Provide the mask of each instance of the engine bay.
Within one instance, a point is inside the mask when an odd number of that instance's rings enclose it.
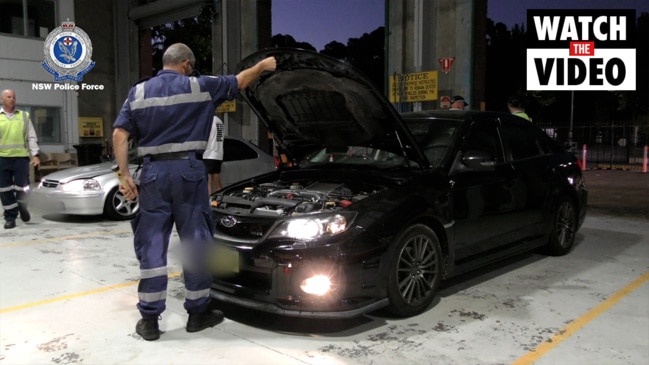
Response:
[[[286,182],[280,181],[261,183],[246,187],[241,190],[227,191],[217,197],[215,209],[227,214],[237,214],[283,216],[318,213],[346,208],[353,204],[385,189],[385,187],[366,184],[359,184],[363,186],[352,186],[348,184],[316,181]]]

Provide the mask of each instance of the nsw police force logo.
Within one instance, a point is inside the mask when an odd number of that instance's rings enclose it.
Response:
[[[42,64],[45,70],[54,75],[55,81],[73,80],[78,82],[82,81],[82,77],[94,67],[95,63],[91,60],[92,52],[92,44],[87,34],[80,28],[76,27],[74,23],[68,20],[48,34],[44,44],[44,60]]]

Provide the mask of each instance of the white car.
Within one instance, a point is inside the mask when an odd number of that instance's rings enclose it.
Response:
[[[137,201],[128,201],[119,191],[117,178],[111,169],[115,161],[109,161],[100,163],[61,170],[44,176],[39,184],[32,192],[32,199],[34,203],[43,206],[45,210],[58,212],[63,214],[84,215],[104,215],[107,219],[118,220],[132,219],[140,207]],[[236,182],[267,172],[274,171],[277,167],[277,160],[273,157],[246,139],[226,136],[224,140],[224,160],[222,165],[221,180],[224,187]],[[137,159],[134,155],[129,166],[131,175],[137,180],[139,174]]]

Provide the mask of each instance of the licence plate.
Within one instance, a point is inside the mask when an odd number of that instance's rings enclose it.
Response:
[[[239,253],[235,250],[227,247],[221,246],[215,246],[210,255],[210,267],[213,273],[217,275],[230,275],[239,272]]]

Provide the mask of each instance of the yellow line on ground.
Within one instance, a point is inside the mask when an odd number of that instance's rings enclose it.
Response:
[[[104,287],[86,291],[62,296],[39,301],[0,309],[0,314],[15,311],[34,307],[53,303],[67,300],[90,295],[105,292],[116,289],[132,286],[138,284],[139,280],[131,281]],[[168,278],[172,278],[180,276],[183,273],[179,272],[168,273]]]
[[[0,244],[0,248],[14,247],[19,246],[26,246],[28,245],[44,243],[61,240],[68,240],[84,238],[93,237],[98,237],[103,236],[109,234],[114,234],[127,233],[132,232],[132,229],[122,229],[111,231],[96,231],[91,233],[66,236],[52,237],[48,238],[38,239],[27,241],[23,241],[15,242],[4,244]]]
[[[569,338],[587,324],[606,311],[635,290],[649,279],[649,271],[648,271],[619,291],[582,316],[573,321],[548,340],[539,345],[533,350],[529,352],[512,363],[512,365],[525,365],[533,363],[543,356],[553,348]]]

